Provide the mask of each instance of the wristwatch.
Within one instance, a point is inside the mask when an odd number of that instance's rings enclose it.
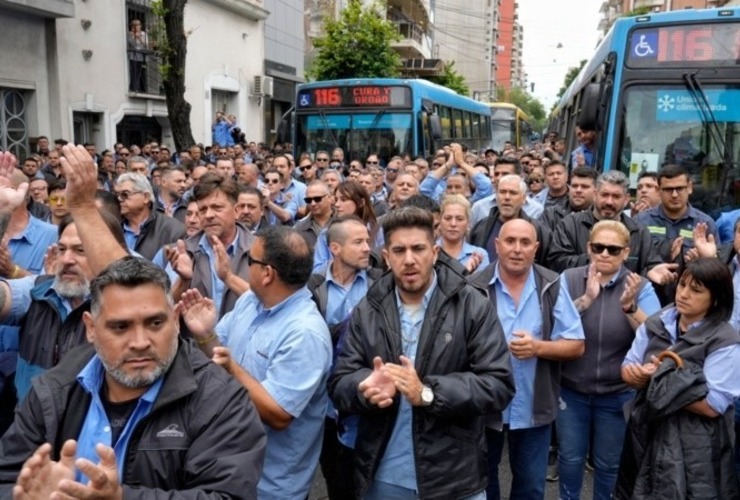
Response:
[[[421,396],[422,406],[430,406],[433,402],[434,398],[434,394],[430,386],[424,385],[422,387]]]
[[[633,314],[637,311],[638,307],[636,303],[637,302],[633,302],[630,307],[626,308],[623,305],[622,309],[625,314]]]

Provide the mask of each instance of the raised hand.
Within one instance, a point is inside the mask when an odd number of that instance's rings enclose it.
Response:
[[[61,481],[56,492],[52,495],[51,499],[90,499],[123,500],[123,490],[118,477],[115,453],[112,448],[98,443],[95,448],[100,460],[97,465],[86,459],[78,459],[75,463],[76,467],[89,479],[86,486],[71,479],[66,479]]]
[[[208,338],[215,328],[217,321],[217,313],[213,301],[209,298],[203,297],[197,289],[190,289],[182,294],[181,298],[176,307],[176,312],[181,315],[191,333],[200,340]]]
[[[48,247],[44,257],[44,273],[51,275],[55,274],[59,263],[60,255],[59,250],[57,244],[53,244]]]
[[[67,207],[71,210],[77,208],[94,206],[95,202],[95,196],[98,188],[97,183],[97,167],[93,159],[82,145],[65,145],[62,148],[63,157],[59,159],[66,179],[66,187],[65,194]]]
[[[366,378],[358,384],[358,389],[362,394],[371,404],[376,405],[380,408],[385,408],[391,406],[396,393],[396,387],[394,382],[387,374],[383,373],[383,363],[380,357],[373,358],[373,372]]]
[[[674,239],[671,245],[670,257],[671,261],[675,261],[678,256],[680,255],[684,240],[683,237],[678,237]]]
[[[478,267],[481,263],[483,259],[482,255],[478,253],[472,253],[471,257],[465,267],[469,274],[472,274]]]
[[[24,464],[18,476],[12,491],[14,500],[49,500],[57,489],[61,481],[68,480],[74,480],[75,473],[74,462],[78,444],[73,440],[67,440],[61,449],[59,463],[51,460],[52,445],[48,443],[41,445]]]
[[[222,346],[218,346],[213,348],[213,354],[212,358],[213,362],[220,366],[222,366],[227,372],[232,373],[233,363],[233,358],[230,351],[227,347]]]
[[[636,299],[641,280],[639,275],[633,272],[631,272],[625,279],[623,292],[620,298],[620,303],[623,308],[630,308]]]
[[[587,277],[585,295],[593,302],[599,295],[601,291],[601,282],[602,274],[596,270],[595,266],[593,263],[589,265]]]
[[[193,261],[186,249],[185,244],[183,240],[177,240],[176,245],[168,247],[165,253],[174,271],[179,275],[182,280],[188,281],[192,279],[193,271]]]
[[[647,278],[657,285],[665,285],[675,281],[678,277],[676,271],[678,268],[678,264],[674,263],[664,263],[654,266],[647,274]]]
[[[18,207],[25,203],[25,199],[29,186],[29,182],[23,182],[16,188],[12,186],[11,177],[17,165],[17,158],[12,153],[4,152],[0,154],[0,214],[10,214]]]
[[[699,257],[715,257],[717,254],[717,246],[713,234],[707,232],[708,227],[706,223],[698,223],[693,230],[693,234],[694,246],[698,253]]]
[[[221,281],[226,282],[230,274],[232,274],[231,265],[231,260],[226,251],[226,249],[221,241],[215,236],[211,236],[210,241],[216,257],[216,272],[218,277]]]

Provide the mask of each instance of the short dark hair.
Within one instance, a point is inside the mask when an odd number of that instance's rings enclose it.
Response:
[[[644,178],[647,177],[653,178],[657,183],[658,181],[658,176],[657,172],[651,171],[642,171],[644,172],[640,172],[637,178],[638,182]]]
[[[427,232],[430,241],[434,243],[434,221],[431,213],[415,206],[403,207],[391,211],[383,217],[382,225],[386,248],[389,246],[392,234],[398,230],[402,229],[415,228],[421,229]]]
[[[52,191],[59,190],[64,190],[66,189],[66,185],[67,183],[65,178],[61,177],[53,180],[49,183],[48,188],[48,192],[51,193]]]
[[[105,210],[98,210],[107,227],[121,247],[128,252],[129,251],[126,243],[122,227],[118,218],[113,214]],[[65,229],[71,224],[75,222],[74,221],[71,215],[66,215],[60,222],[58,229],[58,238],[60,238]]]
[[[401,204],[401,207],[416,207],[428,211],[432,213],[441,213],[440,205],[436,201],[429,197],[422,194],[417,194],[411,196]]]
[[[573,168],[571,175],[571,181],[573,177],[584,178],[588,178],[592,180],[595,186],[598,175],[595,169],[588,167],[582,166]]]
[[[121,218],[120,203],[116,195],[104,189],[98,189],[96,192],[95,199],[101,202],[101,206],[100,211],[109,213],[120,221]]]
[[[223,177],[215,172],[208,172],[201,177],[199,182],[193,189],[193,198],[197,201],[203,200],[212,194],[217,191],[221,191],[233,204],[237,204],[238,194],[238,187],[235,180]]]
[[[327,243],[338,242],[341,244],[346,240],[346,232],[344,229],[345,224],[350,222],[359,224],[365,227],[365,223],[356,215],[349,215],[345,216],[341,216],[332,218],[327,225],[326,232]]]
[[[679,280],[679,284],[688,284],[693,281],[705,287],[711,294],[711,303],[704,319],[714,322],[729,321],[733,309],[734,299],[732,276],[727,265],[715,257],[698,258],[688,263]]]
[[[265,198],[261,191],[253,186],[249,185],[242,184],[238,184],[238,190],[239,194],[248,194],[257,196],[259,200],[260,204],[264,204]]]
[[[91,304],[91,315],[96,316],[100,313],[102,293],[107,286],[117,285],[130,288],[151,284],[160,287],[167,298],[168,302],[172,306],[172,299],[170,293],[171,284],[168,276],[162,268],[143,258],[129,256],[122,259],[116,260],[107,267],[92,281],[90,286]]]
[[[261,229],[255,235],[262,240],[264,252],[262,259],[274,269],[282,282],[287,285],[297,288],[304,286],[308,281],[313,268],[313,251],[306,239],[294,229],[284,226],[271,225]]]
[[[559,166],[563,168],[566,172],[567,174],[567,168],[563,162],[559,160],[553,160],[544,167],[545,173],[549,167],[555,166]],[[536,159],[539,160],[539,158]]]
[[[690,174],[686,168],[673,164],[667,164],[662,167],[658,173],[657,178],[658,185],[664,179],[672,179],[681,176],[685,176],[687,180],[691,180]]]
[[[518,159],[513,157],[507,156],[505,157],[499,157],[495,163],[494,168],[502,164],[513,165],[514,167],[514,173],[521,174],[521,165]]]

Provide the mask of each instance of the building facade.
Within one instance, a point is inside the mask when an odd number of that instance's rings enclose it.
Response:
[[[639,9],[645,9],[656,12],[662,12],[675,10],[692,9],[699,9],[721,7],[725,5],[730,5],[734,3],[727,0],[605,0],[601,6],[601,12],[602,16],[599,27],[603,34],[606,34],[616,19],[624,15]]]
[[[507,92],[513,89],[524,89],[526,85],[526,75],[523,68],[523,49],[524,31],[522,26],[519,22],[518,3],[514,0],[501,0],[497,18],[495,56],[495,78],[497,87]]]
[[[149,0],[135,0],[108,2],[53,0],[0,0],[0,28],[4,41],[0,59],[0,146],[22,157],[30,153],[38,135],[96,144],[99,150],[110,148],[116,142],[139,144],[146,140],[156,140],[174,147],[162,84],[158,42],[160,27]],[[184,25],[189,40],[185,72],[186,100],[193,106],[190,118],[195,141],[210,145],[213,116],[219,110],[234,115],[247,137],[264,137],[264,121],[252,117],[261,115],[261,100],[253,92],[254,75],[264,75],[264,22],[269,12],[256,0],[190,0],[184,9]],[[129,33],[134,22],[140,23],[146,35],[135,38]],[[129,40],[140,40],[138,46]]]

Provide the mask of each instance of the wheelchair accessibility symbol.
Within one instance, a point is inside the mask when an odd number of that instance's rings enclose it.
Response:
[[[646,35],[642,34],[639,39],[639,41],[634,47],[634,52],[635,56],[642,58],[654,54],[654,51],[649,42],[646,38]]]
[[[300,94],[299,105],[302,107],[310,106],[310,96],[308,93]]]

